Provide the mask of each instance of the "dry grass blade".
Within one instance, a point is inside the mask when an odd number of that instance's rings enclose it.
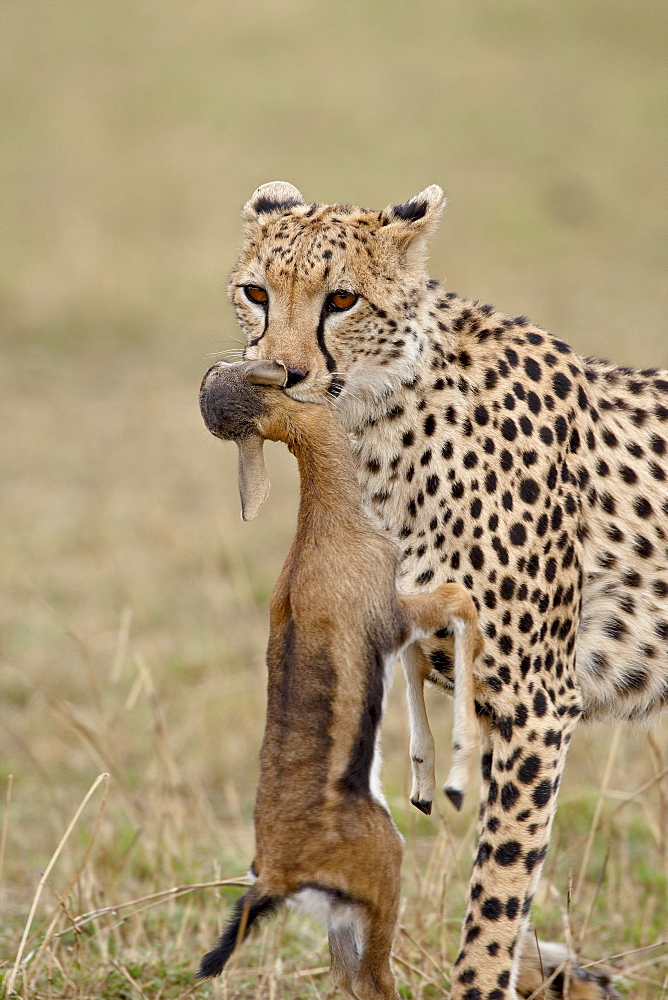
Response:
[[[412,963],[400,956],[393,950],[392,955],[392,961],[397,963],[414,974],[427,986],[439,990],[443,997],[447,997],[449,991],[434,979],[430,977],[422,970]]]
[[[433,957],[424,946],[424,945],[408,932],[404,926],[400,926],[399,931],[413,944],[439,975],[442,973],[442,967]]]
[[[620,812],[627,806],[635,802],[639,799],[648,791],[657,785],[659,787],[662,800],[664,800],[666,795],[663,784],[664,779],[668,776],[668,766],[664,766],[660,771],[643,783],[631,793],[627,796],[611,810],[610,817],[612,818]]]
[[[120,620],[119,625],[113,661],[110,672],[110,679],[113,684],[119,683],[124,665],[127,659],[128,653],[133,613],[131,605],[123,609]]]
[[[295,973],[295,978],[307,978],[313,976],[321,976],[329,973],[329,967],[328,965],[301,970]]]
[[[183,896],[195,891],[226,886],[231,887],[248,888],[253,883],[242,877],[236,878],[176,886],[166,890],[162,890],[118,904],[101,907],[96,910],[87,912],[73,919],[72,927],[60,932],[54,936],[59,937],[69,932],[72,928],[77,930],[106,915],[115,915],[121,910],[135,908],[127,917],[131,917],[170,900]],[[107,926],[107,930],[120,925],[126,917]]]
[[[615,728],[606,762],[604,773],[601,783],[594,813],[590,826],[586,842],[578,877],[573,894],[573,901],[579,901],[590,858],[594,839],[599,823],[612,770],[621,736],[621,728],[618,724]]]
[[[135,659],[142,682],[153,713],[155,725],[155,732],[159,750],[171,783],[174,788],[179,784],[179,771],[170,745],[163,711],[157,693],[153,676],[146,662],[142,656],[137,655]]]
[[[576,951],[580,950],[586,938],[590,920],[603,883],[610,852],[608,848],[605,856],[594,891],[591,895],[590,901],[581,924],[577,939]]]
[[[58,903],[52,914],[51,924],[35,956],[34,964],[38,965],[45,949],[50,945],[59,910],[65,911],[70,921],[70,926],[75,929],[75,921],[68,913],[66,903],[70,893],[78,881],[84,870],[92,853],[100,828],[105,809],[108,792],[108,782],[96,816],[94,827],[83,856],[79,864],[64,891],[58,893]]]
[[[122,770],[112,755],[103,737],[96,733],[86,721],[82,719],[73,706],[59,699],[49,699],[50,707],[66,721],[82,740],[92,748],[99,762],[122,784],[124,780]]]
[[[123,964],[112,960],[111,965],[118,970],[131,986],[134,992],[143,1000],[149,1000],[146,994],[139,984]]]
[[[620,959],[646,951],[668,946],[668,939],[647,945],[614,954],[609,956],[604,960],[607,962],[617,961]],[[597,961],[593,962],[581,963],[584,969],[595,967],[604,963]]]
[[[54,866],[88,803],[100,785],[104,785],[104,792],[100,808],[103,809],[107,797],[109,785],[109,777],[108,773],[102,773],[95,781],[80,804],[63,836],[57,846],[39,882],[19,946],[14,965],[10,973],[5,989],[5,996],[10,997],[12,995],[26,944],[32,923],[43,889]]]

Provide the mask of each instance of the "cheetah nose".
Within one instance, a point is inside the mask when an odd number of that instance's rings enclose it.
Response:
[[[302,369],[297,367],[288,367],[287,370],[288,373],[285,388],[288,388],[293,386],[305,379],[308,373]]]

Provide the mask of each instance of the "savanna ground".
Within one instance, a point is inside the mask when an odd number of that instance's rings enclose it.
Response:
[[[280,448],[271,449],[272,498],[252,526],[239,521],[234,451],[209,437],[196,411],[199,378],[212,359],[239,343],[223,289],[239,237],[239,207],[258,183],[277,178],[293,181],[311,198],[384,206],[437,181],[447,188],[451,202],[432,252],[432,273],[460,292],[530,316],[583,351],[630,364],[668,366],[665,264],[665,4],[657,2],[582,0],[578,4],[416,1],[411,4],[289,1],[256,3],[4,0],[0,9],[0,75],[3,97],[0,190],[3,242],[0,288],[1,637],[0,652],[0,988],[23,998],[330,998],[324,929],[292,916],[272,922],[242,951],[221,984],[194,984],[193,973],[239,891],[219,884],[241,876],[252,856],[251,812],[264,710],[264,654],[268,596],[289,543],[295,514],[296,470]],[[668,984],[667,878],[668,742],[665,721],[652,732],[581,728],[574,741],[534,923],[542,936],[569,937],[587,961],[608,961],[621,971],[624,996],[657,1000]],[[446,997],[448,964],[455,954],[470,860],[476,789],[459,817],[443,802],[430,820],[410,808],[402,681],[397,675],[384,728],[385,785],[395,818],[406,837],[402,912],[394,962],[403,997]],[[445,775],[450,707],[434,695],[431,707]]]

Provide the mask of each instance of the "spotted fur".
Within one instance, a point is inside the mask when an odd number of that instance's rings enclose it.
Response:
[[[378,212],[338,205],[305,204],[295,187],[279,182],[261,187],[245,206],[245,240],[230,282],[230,294],[247,339],[246,358],[281,358],[293,373],[289,393],[303,401],[332,396],[349,437],[369,513],[403,547],[402,586],[412,592],[446,581],[462,583],[478,605],[487,648],[476,669],[478,711],[486,733],[479,837],[460,949],[452,974],[452,997],[458,1000],[509,1000],[534,980],[518,964],[519,947],[546,852],[568,745],[579,718],[648,720],[668,702],[668,371],[638,371],[583,357],[521,316],[510,317],[447,291],[425,273],[425,243],[445,203],[441,189],[433,185],[403,205]],[[435,685],[452,690],[452,656],[425,643]],[[610,989],[591,979],[582,987],[584,997],[611,996]],[[249,285],[267,290],[267,302],[262,307],[248,300]],[[353,293],[353,305],[341,311],[335,307],[336,292]]]

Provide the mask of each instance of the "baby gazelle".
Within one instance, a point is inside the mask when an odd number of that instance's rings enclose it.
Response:
[[[202,383],[200,403],[205,422],[213,434],[239,444],[242,514],[247,519],[255,515],[269,488],[262,458],[262,440],[283,440],[297,457],[300,474],[300,502],[296,535],[270,601],[270,635],[267,653],[268,701],[255,811],[256,854],[252,869],[256,882],[239,903],[217,946],[203,958],[198,976],[216,976],[256,921],[284,903],[300,906],[327,920],[332,978],[354,1000],[398,1000],[390,965],[390,953],[397,918],[402,841],[393,823],[380,789],[378,737],[389,667],[397,653],[416,640],[452,625],[463,659],[471,656],[478,637],[475,608],[468,594],[456,585],[445,585],[428,595],[399,595],[396,589],[397,552],[392,542],[376,530],[362,511],[360,494],[345,433],[326,405],[294,401],[282,389],[289,374],[280,362],[254,361],[212,367]],[[421,694],[422,675],[416,673],[415,685]]]

